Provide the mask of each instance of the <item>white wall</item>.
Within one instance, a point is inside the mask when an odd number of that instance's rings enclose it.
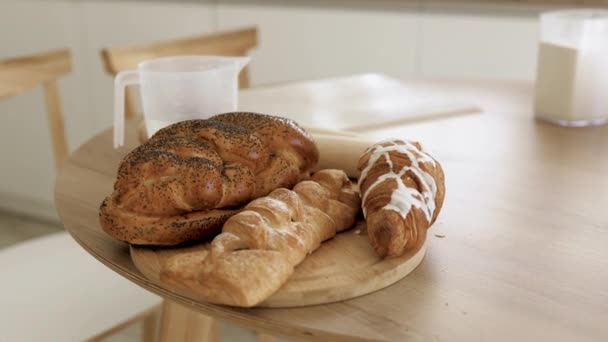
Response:
[[[218,8],[218,26],[220,30],[235,28],[244,25],[257,25],[260,33],[260,49],[253,55],[252,68],[252,79],[256,84],[344,75],[367,71],[385,72],[397,76],[407,76],[415,73],[416,48],[418,24],[415,8],[396,12],[353,9],[302,7],[220,4]]]
[[[69,47],[74,55],[74,73],[60,82],[60,88],[66,115],[69,144],[72,150],[93,134],[111,126],[112,94],[112,78],[104,73],[99,52],[100,48],[197,34],[257,24],[260,34],[260,46],[253,54],[251,69],[253,85],[374,71],[401,77],[413,75],[533,79],[535,63],[538,9],[516,11],[506,8],[467,9],[452,5],[427,7],[415,2],[411,4],[361,1],[345,9],[329,1],[286,6],[277,1],[256,5],[226,0],[181,2],[173,1],[64,1],[2,0],[0,4],[0,58],[36,52],[59,47]],[[54,172],[41,90],[35,90],[21,96],[0,102],[2,121],[0,128],[0,206],[53,215],[52,200]],[[342,1],[342,7],[352,3]]]
[[[509,79],[530,79],[534,75],[536,54],[537,26],[536,21],[530,17],[494,16],[478,16],[466,14],[457,15],[432,12],[426,12],[420,19],[421,31],[420,60],[419,73],[424,76],[483,77],[495,77]]]

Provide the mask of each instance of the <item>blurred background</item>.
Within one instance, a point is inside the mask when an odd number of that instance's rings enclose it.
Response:
[[[251,53],[250,77],[252,87],[279,82],[329,77],[365,72],[378,72],[397,77],[423,76],[516,79],[533,80],[535,69],[539,12],[554,7],[536,2],[530,5],[524,1],[409,1],[405,0],[383,1],[332,0],[314,1],[223,0],[123,1],[99,0],[1,0],[0,5],[0,59],[60,48],[69,48],[73,55],[74,72],[59,81],[69,147],[71,151],[92,135],[111,126],[113,78],[103,70],[100,49],[204,34],[254,25],[258,28],[259,44]],[[0,102],[3,123],[0,127],[0,210],[14,211],[52,221],[58,221],[52,202],[55,173],[47,124],[42,89],[37,89]]]

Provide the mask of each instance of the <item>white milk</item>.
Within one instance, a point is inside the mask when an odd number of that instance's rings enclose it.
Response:
[[[570,11],[551,15],[544,25],[538,53],[535,101],[535,113],[538,118],[564,125],[577,126],[602,123],[608,121],[608,46],[608,33],[604,21],[584,22],[591,15],[585,12]]]
[[[174,122],[165,120],[149,119],[145,119],[146,130],[149,138],[159,130],[163,128],[172,124]]]
[[[540,43],[539,50],[536,91],[535,112],[540,118],[556,121],[567,121],[573,124],[605,120],[608,116],[608,96],[602,96],[601,92],[608,93],[608,54],[595,54],[571,47],[549,43]]]
[[[538,57],[536,88],[535,109],[537,116],[549,119],[558,120],[573,120],[573,101],[575,90],[576,66],[578,58],[577,50],[573,48],[547,43],[540,43]]]

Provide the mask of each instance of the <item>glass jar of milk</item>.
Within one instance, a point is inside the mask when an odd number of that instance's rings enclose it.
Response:
[[[566,126],[584,126],[602,124],[608,122],[608,10],[580,9],[582,10],[566,10],[543,13],[540,17],[540,41],[538,53],[535,98],[535,114],[538,119]]]

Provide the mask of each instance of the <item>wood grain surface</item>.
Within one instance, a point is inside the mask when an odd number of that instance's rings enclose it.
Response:
[[[150,281],[137,270],[130,258],[128,246],[105,235],[97,222],[99,204],[111,191],[118,163],[123,155],[137,143],[136,134],[128,135],[124,149],[112,150],[112,131],[106,130],[83,145],[69,159],[58,178],[56,189],[56,204],[65,227],[84,248],[107,266],[146,289],[209,315],[295,340],[328,341],[348,341],[371,340],[398,341],[605,341],[608,333],[608,189],[608,126],[577,129],[559,127],[535,121],[532,112],[532,83],[472,80],[409,80],[406,84],[431,91],[447,92],[475,102],[484,110],[483,115],[464,116],[370,132],[372,138],[398,137],[422,141],[442,163],[445,171],[447,192],[443,210],[434,226],[430,228],[426,255],[419,267],[406,278],[380,291],[342,302],[299,308],[275,309],[237,309],[194,301],[162,288]],[[331,88],[331,81],[323,86]]]
[[[365,221],[361,219],[356,226],[323,243],[321,247],[309,256],[296,268],[294,273],[284,285],[268,299],[256,306],[259,307],[296,307],[336,302],[353,298],[383,289],[410,274],[420,263],[423,259],[427,244],[398,258],[384,260],[377,255],[368,241]],[[202,250],[208,250],[209,244],[205,243],[192,246],[171,248],[154,248],[142,246],[131,246],[131,257],[137,269],[155,284],[181,294],[194,301],[206,301],[200,296],[194,291],[181,291],[165,284],[160,279],[161,270],[171,258],[177,255]]]
[[[551,8],[553,9],[558,8],[587,7],[591,6],[602,7],[608,7],[608,0],[415,0],[423,5],[432,6],[455,7],[459,7],[468,9],[483,8],[489,6],[504,6],[508,8],[514,8],[518,7],[525,8]],[[405,3],[410,2],[414,2],[414,0],[394,0],[394,2],[401,2]]]
[[[520,5],[549,5],[574,6],[589,6],[591,5],[608,6],[608,0],[465,0],[461,2],[484,3],[511,4]],[[426,0],[429,2],[433,2],[444,1],[446,0]]]

